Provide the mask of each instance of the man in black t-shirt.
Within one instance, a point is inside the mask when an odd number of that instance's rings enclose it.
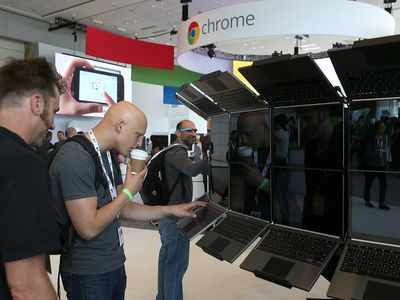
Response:
[[[47,131],[54,128],[54,116],[59,108],[59,99],[64,87],[63,79],[44,58],[37,58],[26,60],[11,60],[0,68],[0,222],[0,300],[13,299],[56,299],[56,295],[45,269],[45,263],[46,253],[59,249],[57,222],[51,204],[49,179],[47,169],[43,161],[35,152],[33,148],[40,146]]]

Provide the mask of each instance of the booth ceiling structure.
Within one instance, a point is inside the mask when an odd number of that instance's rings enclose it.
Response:
[[[54,27],[57,17],[84,25],[89,25],[107,31],[127,37],[136,38],[163,44],[177,46],[177,35],[171,33],[178,29],[182,22],[182,11],[183,5],[187,5],[189,18],[202,13],[233,5],[254,2],[254,0],[194,0],[190,1],[170,0],[116,0],[112,1],[104,0],[77,0],[69,1],[33,0],[29,1],[17,0],[0,0],[0,9],[27,16],[46,22]],[[256,41],[251,40],[232,46],[230,52],[235,53],[242,53],[244,48],[257,55],[269,55],[276,51],[280,51],[293,53],[294,36],[287,39],[280,39],[268,43],[271,47],[260,44],[254,45]],[[320,37],[314,40],[312,37],[303,41],[298,53],[319,52],[331,48],[333,43],[349,44],[349,39],[334,39],[327,37]],[[384,9],[390,6],[391,13],[397,21],[396,24],[395,33],[400,33],[400,3],[392,0],[358,0],[354,2],[367,3]],[[315,44],[315,46],[304,47],[311,44]],[[338,18],[332,15],[332,19]],[[73,41],[73,35],[70,40]],[[300,2],[298,0],[292,2]]]

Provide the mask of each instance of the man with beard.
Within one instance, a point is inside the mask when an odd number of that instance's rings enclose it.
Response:
[[[56,72],[54,67],[43,58],[22,60],[11,60],[0,68],[0,201],[0,299],[4,300],[11,299],[40,299],[45,300],[57,298],[46,271],[45,265],[46,253],[59,249],[57,221],[52,208],[49,180],[47,169],[43,161],[34,151],[32,147],[39,147],[49,129],[54,129],[54,117],[59,108],[60,95],[64,89],[64,83],[61,76]]]
[[[180,234],[176,225],[176,218],[172,217],[161,218],[159,225],[159,231],[162,245],[159,253],[158,276],[158,289],[157,300],[183,300],[183,293],[182,280],[188,266],[189,256],[189,242]],[[165,155],[165,166],[167,182],[170,193],[176,181],[178,182],[170,197],[169,204],[187,203],[192,201],[193,193],[193,186],[192,177],[208,170],[208,159],[193,161],[188,157],[187,152],[196,141],[196,134],[197,130],[195,124],[189,120],[181,120],[176,127],[176,140],[174,144],[179,144],[182,146],[173,146]]]

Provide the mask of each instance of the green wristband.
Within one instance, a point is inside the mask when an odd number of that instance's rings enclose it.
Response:
[[[133,196],[131,192],[126,188],[123,188],[122,192],[128,197],[130,201],[133,201]]]
[[[269,181],[267,178],[264,178],[261,182],[258,188],[261,190],[263,190],[265,188]]]

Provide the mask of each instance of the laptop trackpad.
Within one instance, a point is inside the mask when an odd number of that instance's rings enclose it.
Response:
[[[274,257],[272,257],[266,264],[262,270],[263,272],[280,277],[281,278],[285,278],[290,271],[294,265],[294,263],[289,261],[284,260]]]
[[[215,252],[220,253],[223,251],[230,242],[230,241],[225,239],[221,237],[218,237],[214,242],[210,244],[209,249]]]
[[[398,299],[398,295],[400,294],[400,288],[399,286],[395,286],[388,284],[372,281],[368,281],[362,300],[373,300],[378,299],[393,300]]]

